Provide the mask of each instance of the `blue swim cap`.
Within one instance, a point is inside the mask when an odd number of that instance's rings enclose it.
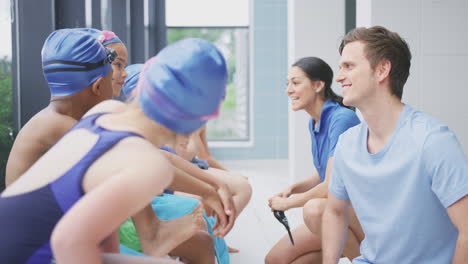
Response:
[[[122,91],[127,99],[128,98],[132,97],[132,92],[136,87],[139,79],[139,75],[143,67],[143,64],[133,64],[126,67],[126,71],[128,75],[123,85],[122,90]]]
[[[101,30],[103,31],[93,28],[79,28],[76,30],[80,30],[88,33],[92,35],[104,46],[106,46],[113,43],[123,43],[120,39],[114,32],[107,30]]]
[[[175,132],[184,135],[191,133],[204,125],[207,120],[217,116],[221,102],[225,97],[227,77],[227,71],[225,59],[215,46],[209,42],[201,39],[190,38],[176,42],[160,51],[158,55],[146,62],[140,74],[137,90],[139,105],[147,116]]]
[[[48,83],[52,96],[65,96],[77,93],[90,86],[99,78],[106,76],[111,70],[111,63],[115,54],[110,50],[106,50],[91,34],[75,29],[61,29],[51,33],[44,43],[42,50],[42,59],[44,75]]]
[[[114,32],[106,30],[105,29],[102,33],[101,37],[97,40],[99,41],[105,46],[114,43],[123,43],[120,39]]]

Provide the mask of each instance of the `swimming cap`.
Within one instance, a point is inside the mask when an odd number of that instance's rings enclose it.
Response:
[[[113,43],[123,43],[120,39],[115,33],[111,31],[105,30],[102,31],[94,28],[78,28],[77,30],[83,31],[88,33],[92,35],[104,46],[106,46]]]
[[[139,79],[139,75],[143,66],[143,64],[133,64],[126,67],[126,71],[128,75],[126,78],[122,88],[122,92],[123,92],[126,98],[128,98],[133,97],[132,92],[136,87]]]
[[[184,135],[191,133],[205,124],[207,120],[217,116],[221,102],[224,98],[227,79],[227,71],[225,59],[215,46],[209,42],[201,39],[189,38],[175,43],[166,47],[156,56],[146,62],[139,77],[140,79],[137,86],[138,100],[140,106],[146,115],[171,130]]]
[[[99,41],[105,46],[114,43],[123,43],[120,39],[114,32],[106,30],[104,30],[98,40]]]
[[[107,50],[91,35],[85,32],[75,29],[61,29],[51,33],[44,43],[42,50],[42,59],[44,75],[48,83],[52,96],[65,96],[77,93],[90,86],[99,78],[106,76],[111,70],[110,64],[116,55],[111,49]]]

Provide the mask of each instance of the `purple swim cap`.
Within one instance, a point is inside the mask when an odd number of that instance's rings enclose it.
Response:
[[[207,120],[216,117],[221,103],[225,96],[227,79],[227,71],[225,59],[215,46],[209,42],[201,39],[190,38],[176,42],[160,51],[158,55],[146,62],[140,74],[137,89],[139,105],[147,116],[175,132],[184,135],[194,132],[205,124]]]
[[[75,94],[92,85],[98,79],[107,75],[111,70],[112,52],[105,49],[91,34],[75,29],[61,29],[51,33],[44,43],[42,50],[42,59],[44,76],[48,83],[52,96],[65,96]]]

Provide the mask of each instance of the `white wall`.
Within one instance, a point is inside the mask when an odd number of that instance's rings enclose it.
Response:
[[[371,5],[369,0],[357,0],[357,21],[368,21],[369,13],[365,11],[370,9],[370,25],[381,25],[399,33],[408,43],[413,55],[410,77],[404,89],[403,101],[416,108],[429,113],[448,125],[456,134],[464,149],[465,155],[468,154],[468,108],[466,104],[468,97],[468,83],[465,77],[467,71],[465,67],[468,60],[468,0],[373,0]]]
[[[366,26],[381,25],[399,33],[408,43],[413,55],[410,77],[404,89],[403,101],[416,108],[429,113],[448,125],[457,135],[466,155],[468,151],[468,106],[464,105],[468,98],[468,83],[465,79],[466,71],[465,65],[468,60],[468,0],[356,0],[356,26]],[[344,0],[288,0],[288,64],[290,65],[296,60],[304,56],[319,56],[330,64],[336,73],[339,56],[337,49],[340,39],[344,34]],[[303,112],[296,113],[289,110],[289,149],[290,181],[297,181],[311,174],[314,170],[311,153],[310,137],[307,129],[308,115]],[[339,88],[334,90],[340,92]]]
[[[345,26],[344,17],[345,19],[345,0],[288,0],[288,67],[298,59],[307,56],[315,56],[324,59],[334,70],[336,75],[339,56],[338,49],[341,38],[344,34]],[[308,130],[308,125],[309,117],[304,111],[296,112],[289,111],[288,121],[289,123],[289,157],[290,179],[292,183],[310,175],[315,171],[312,158],[310,136]],[[340,90],[334,90],[340,93]]]

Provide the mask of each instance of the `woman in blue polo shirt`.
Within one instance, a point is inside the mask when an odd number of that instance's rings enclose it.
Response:
[[[291,208],[304,207],[304,218],[307,225],[303,224],[293,230],[292,233],[295,243],[293,247],[287,234],[272,248],[266,257],[265,263],[269,264],[276,263],[321,263],[321,246],[320,229],[321,213],[325,205],[334,152],[339,136],[349,128],[361,123],[354,111],[348,108],[342,104],[342,97],[335,94],[331,88],[333,77],[333,72],[329,65],[321,59],[316,57],[305,57],[293,64],[288,73],[288,84],[286,92],[291,101],[291,106],[293,111],[305,110],[311,117],[308,125],[311,137],[313,162],[316,170],[311,176],[302,181],[289,186],[283,191],[268,200],[272,210],[286,211]],[[347,245],[346,255],[351,258],[359,255],[359,244],[362,232],[356,219],[352,221],[357,223],[356,239],[350,235],[352,242]]]

